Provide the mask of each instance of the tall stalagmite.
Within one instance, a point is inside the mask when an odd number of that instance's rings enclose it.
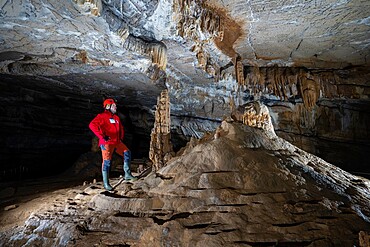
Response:
[[[170,130],[170,103],[169,99],[168,90],[163,90],[158,98],[157,103],[157,108],[155,114],[155,121],[154,126],[151,133],[151,139],[150,146],[149,157],[153,164],[155,171],[159,170],[161,167],[165,166],[166,161],[172,156],[173,147],[172,149],[171,139]]]

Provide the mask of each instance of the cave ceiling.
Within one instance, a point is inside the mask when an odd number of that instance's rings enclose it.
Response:
[[[133,86],[143,93],[146,89],[153,90],[152,85],[163,89],[166,78],[171,88],[176,86],[213,90],[214,83],[220,81],[220,76],[226,80],[236,80],[233,71],[220,75],[221,70],[233,69],[237,56],[244,66],[256,66],[303,67],[311,69],[340,69],[350,66],[369,66],[368,56],[370,49],[370,20],[369,13],[370,3],[366,1],[190,1],[142,1],[138,0],[120,1],[109,0],[97,1],[53,1],[37,0],[35,1],[2,1],[0,13],[0,71],[5,74],[28,75],[53,78],[71,86],[76,86],[85,92],[90,91],[107,90],[108,94],[116,93],[114,89],[122,88],[122,85]],[[166,58],[156,62],[149,47],[163,47]],[[179,97],[188,93],[184,91]]]
[[[157,97],[163,89],[168,88],[170,97],[172,124],[185,125],[184,116],[194,117],[193,123],[202,118],[219,122],[230,114],[232,105],[242,105],[249,101],[263,96],[270,109],[275,129],[310,136],[345,140],[367,141],[369,136],[366,125],[369,118],[369,79],[370,30],[369,1],[252,1],[224,0],[201,1],[163,0],[159,1],[139,0],[70,0],[66,1],[44,0],[8,0],[0,2],[0,71],[3,81],[0,86],[7,87],[5,81],[17,76],[26,76],[52,88],[56,85],[93,100],[98,105],[103,97],[113,96],[128,105],[146,109],[153,114]],[[200,127],[196,124],[183,127],[184,134],[199,135],[198,130],[215,130],[215,125],[203,122]],[[339,126],[337,122],[350,119],[350,123]],[[175,116],[181,116],[183,123],[176,122]],[[360,115],[366,111],[366,118]]]

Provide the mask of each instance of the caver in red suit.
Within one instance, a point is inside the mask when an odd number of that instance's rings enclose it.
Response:
[[[89,127],[93,132],[99,139],[99,145],[101,149],[103,162],[102,163],[102,174],[103,178],[104,188],[109,191],[113,189],[109,183],[109,174],[113,152],[115,152],[123,157],[123,167],[125,175],[125,180],[132,181],[138,179],[132,175],[130,169],[131,155],[130,151],[127,147],[122,141],[124,137],[124,129],[120,119],[116,114],[117,107],[115,101],[112,99],[106,99],[103,103],[105,111],[99,114],[90,122]]]

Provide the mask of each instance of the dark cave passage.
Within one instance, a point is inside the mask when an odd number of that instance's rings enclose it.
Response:
[[[49,85],[39,78],[23,76],[11,76],[7,75],[0,78],[0,120],[1,124],[0,133],[0,182],[52,176],[62,173],[72,166],[81,155],[91,150],[94,135],[88,127],[89,123],[96,115],[102,111],[102,95],[95,93],[87,94],[78,89],[59,85]],[[125,105],[120,107],[121,96],[117,94],[118,104],[118,112],[125,126],[125,143],[131,150],[133,159],[147,157],[149,151],[150,129],[142,126],[135,126],[136,119],[135,110],[130,109],[130,104],[136,102],[125,102]],[[146,116],[148,123],[152,121],[150,116]],[[147,114],[143,110],[140,114]]]

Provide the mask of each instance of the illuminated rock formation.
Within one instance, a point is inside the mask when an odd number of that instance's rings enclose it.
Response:
[[[231,117],[235,120],[244,124],[251,127],[262,129],[267,133],[269,137],[276,137],[270,114],[267,106],[258,101],[254,101],[245,105],[236,107],[234,105],[232,108],[232,112]]]
[[[222,40],[223,39],[224,27],[222,23],[222,18],[217,12],[213,11],[207,6],[200,1],[194,0],[187,1],[185,0],[175,0],[173,4],[173,9],[175,13],[175,19],[177,22],[177,31],[180,36],[187,37],[198,41],[202,40],[200,30],[204,33],[210,35],[204,39],[218,37]]]
[[[192,50],[196,52],[196,56],[198,60],[198,66],[213,77],[217,77],[220,72],[220,65],[212,60],[208,53],[210,43],[215,44],[223,53],[231,58],[237,57],[237,53],[233,50],[233,44],[241,34],[239,25],[231,20],[222,10],[218,8],[201,1],[194,0],[188,1],[180,0],[176,0],[173,5],[174,19],[177,23],[177,34],[183,37],[191,40],[195,42],[197,48],[192,47]],[[242,62],[235,61],[235,69],[240,71]],[[238,81],[242,79],[239,74]]]
[[[150,56],[152,64],[148,69],[150,70],[154,70],[154,72],[146,71],[152,80],[157,80],[159,77],[160,70],[163,71],[165,70],[167,63],[167,48],[163,43],[159,42],[147,42],[142,39],[135,37],[131,35],[128,35],[126,30],[120,30],[119,33],[122,40],[124,40],[124,48],[130,51],[136,52],[140,54]]]
[[[265,67],[261,68],[253,66],[254,67],[247,67],[247,72],[244,84],[251,94],[258,97],[269,94],[277,97],[282,101],[295,101],[296,98],[301,98],[305,107],[311,110],[320,98],[338,99],[347,94],[348,95],[348,91],[352,92],[353,92],[352,97],[369,97],[364,95],[362,96],[356,95],[356,92],[366,92],[363,79],[359,78],[356,69],[341,71],[310,70],[302,68],[278,67]],[[347,93],[344,89],[344,88],[348,89]],[[362,72],[369,73],[364,71]]]
[[[164,90],[158,98],[157,104],[157,108],[155,114],[155,121],[153,129],[152,129],[150,146],[149,157],[153,164],[155,172],[156,171],[165,166],[166,162],[173,156],[172,149],[170,128],[171,124],[170,119],[170,101],[168,91]]]
[[[257,102],[250,103],[245,106],[245,110],[243,116],[243,123],[249,126],[263,129],[272,136],[276,136],[274,130],[274,128],[272,124],[270,115],[268,109],[265,105],[260,103],[261,102],[255,101]]]
[[[359,246],[362,247],[366,247],[370,246],[370,236],[367,232],[361,231],[359,234]]]
[[[240,57],[241,56],[236,56],[233,62],[234,63],[235,71],[235,77],[237,82],[241,85],[245,85],[244,70],[244,66]]]
[[[3,223],[0,227],[0,241],[10,246],[89,246],[96,244],[104,246],[212,246],[216,247],[233,246],[367,246],[370,227],[370,180],[350,174],[313,155],[309,154],[278,137],[269,138],[264,129],[253,128],[241,123],[223,121],[219,127],[221,134],[216,140],[210,135],[188,144],[180,155],[173,158],[163,167],[133,183],[118,183],[119,178],[112,178],[111,182],[116,192],[105,192],[102,182],[86,183],[84,185],[45,194],[23,205],[9,205],[2,215]],[[22,215],[22,207],[27,209],[32,208],[33,212],[24,223],[17,219]],[[16,191],[8,188],[5,192],[17,195]],[[168,128],[163,125],[163,133]],[[164,91],[162,95],[166,99]]]

